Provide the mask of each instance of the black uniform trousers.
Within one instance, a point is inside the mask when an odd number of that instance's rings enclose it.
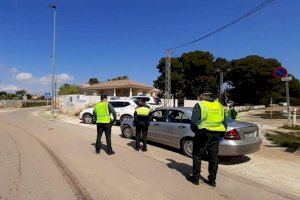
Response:
[[[147,138],[148,128],[148,124],[146,123],[141,123],[141,122],[137,124],[136,129],[136,148],[140,148],[141,135],[142,133],[143,148],[146,148],[147,146]]]
[[[112,123],[97,123],[97,133],[96,146],[95,146],[97,151],[98,149],[100,152],[101,146],[101,140],[103,133],[104,131],[105,133],[107,144],[107,150],[110,151],[112,150],[111,141],[111,131]]]
[[[195,136],[193,142],[193,176],[198,179],[200,178],[201,166],[201,161],[203,157],[207,150],[208,155],[208,159],[209,165],[208,169],[209,173],[208,179],[211,181],[215,181],[216,179],[218,167],[219,160],[218,159],[219,145],[219,141],[220,137],[225,133],[221,132],[218,132],[208,131],[204,129],[205,130],[198,130],[195,132]]]

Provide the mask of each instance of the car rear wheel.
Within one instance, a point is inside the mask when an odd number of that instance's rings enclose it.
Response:
[[[131,138],[133,136],[133,132],[130,126],[126,125],[122,128],[122,133],[123,137],[127,138]]]
[[[87,113],[83,115],[83,119],[84,123],[91,124],[93,123],[93,118],[91,114]]]
[[[132,116],[128,115],[125,115],[120,118],[120,122],[121,124],[123,120],[128,119],[132,119]]]
[[[192,139],[184,139],[183,141],[182,139],[181,145],[181,149],[184,155],[189,156],[187,157],[192,157],[193,149],[193,143]]]

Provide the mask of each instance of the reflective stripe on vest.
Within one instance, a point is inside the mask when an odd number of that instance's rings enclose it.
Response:
[[[206,101],[203,100],[203,101],[198,102],[198,104],[201,110],[201,118],[198,123],[198,129],[206,129],[210,131],[218,131],[220,132],[227,131],[222,123],[224,119],[224,110],[221,104],[217,101],[212,102]]]
[[[94,108],[95,114],[96,112],[97,119],[96,123],[110,123],[110,117],[108,105],[108,102],[100,102],[96,104]]]
[[[238,111],[234,108],[229,108],[226,115],[226,118],[236,120],[236,121],[240,121],[240,116]],[[232,113],[234,110],[237,114],[235,118],[236,119],[233,119],[232,114]]]
[[[151,111],[149,108],[145,107],[140,107],[135,110],[138,116],[148,116]]]

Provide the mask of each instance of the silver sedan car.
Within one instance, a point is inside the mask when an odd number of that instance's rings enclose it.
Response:
[[[161,108],[156,110],[151,113],[151,120],[148,132],[148,140],[149,140],[179,149],[187,156],[192,157],[193,142],[192,142],[194,135],[190,128],[190,121],[192,114],[192,108],[180,108]],[[252,153],[258,151],[260,148],[262,141],[259,135],[259,129],[257,125],[251,123],[236,121],[228,121],[227,131],[223,138],[220,141],[219,156],[237,156]],[[132,138],[135,134],[135,126],[133,126],[133,119],[127,119],[122,122],[120,126],[122,134],[125,138]]]

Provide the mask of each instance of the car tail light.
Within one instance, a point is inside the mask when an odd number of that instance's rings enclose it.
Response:
[[[224,138],[224,139],[229,140],[241,140],[240,136],[237,130],[235,129],[233,129],[225,133]]]

